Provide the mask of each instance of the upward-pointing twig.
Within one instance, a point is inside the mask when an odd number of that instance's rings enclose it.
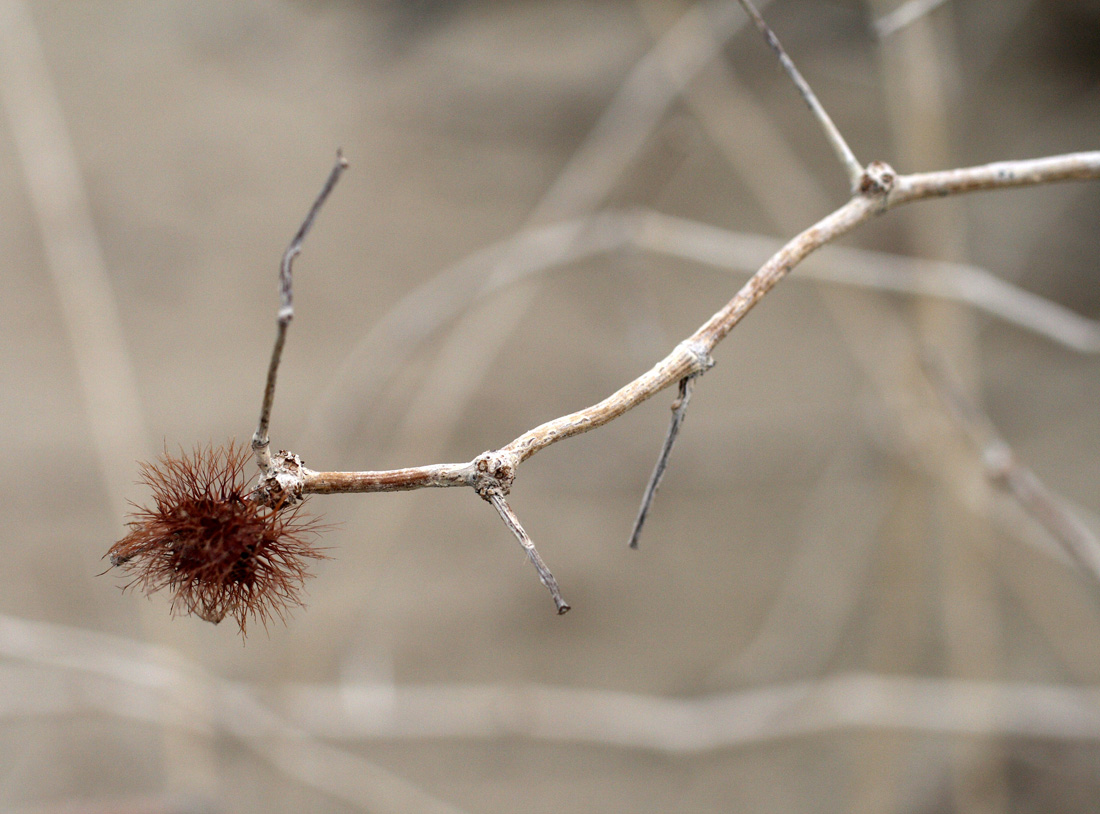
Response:
[[[289,323],[293,317],[292,265],[294,260],[301,250],[303,241],[312,226],[317,214],[348,164],[342,153],[338,149],[335,163],[319,194],[285,252],[280,267],[280,306],[277,319],[277,332],[269,365],[260,415],[257,428],[252,440],[252,447],[258,466],[265,475],[269,473],[271,465],[268,431],[278,369]]]
[[[788,55],[773,32],[753,5],[749,0],[738,0],[758,28],[768,44],[775,52],[782,66],[796,86],[799,92],[824,131],[826,137],[847,172],[851,191],[854,193],[859,187],[863,169],[838,129]]]

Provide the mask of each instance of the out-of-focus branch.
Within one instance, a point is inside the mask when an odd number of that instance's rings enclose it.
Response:
[[[51,705],[53,714],[63,713],[66,703],[72,712],[83,707],[133,719],[206,732],[219,731],[233,736],[292,779],[341,801],[352,808],[373,812],[432,812],[436,814],[460,814],[460,810],[385,768],[348,751],[322,741],[259,701],[250,687],[215,676],[166,647],[147,644],[117,636],[0,614],[0,656],[85,677],[86,692],[74,692],[68,686],[62,703]],[[0,701],[0,714],[10,712],[9,697]],[[40,681],[33,691],[42,707],[43,688]],[[168,717],[167,711],[178,706],[186,713]],[[202,687],[204,693],[182,692],[180,688]],[[209,698],[211,704],[196,703],[197,698]]]
[[[74,358],[89,434],[113,513],[126,511],[128,479],[124,474],[133,460],[144,455],[149,445],[145,419],[109,273],[94,222],[91,203],[30,7],[25,1],[0,3],[0,102],[42,245],[45,266],[54,288]]]
[[[214,709],[194,705],[182,725],[202,731],[220,731],[237,738],[292,777],[340,800],[375,811],[455,811],[448,805],[377,766],[325,741],[525,738],[538,741],[682,754],[740,747],[841,731],[896,730],[989,737],[1023,737],[1094,743],[1100,740],[1100,687],[911,677],[860,672],[686,698],[542,685],[433,685],[353,684],[289,686],[282,692],[281,714],[257,701],[250,686],[204,675],[168,651],[106,635],[0,616],[0,654],[37,667],[27,682],[5,674],[10,692],[0,700],[0,718],[98,712],[148,723],[179,723],[176,718],[166,722],[163,696],[177,685],[212,681]],[[84,682],[42,680],[42,668],[82,678]]]
[[[351,401],[367,412],[382,390],[434,334],[476,303],[528,278],[592,257],[626,251],[655,253],[750,276],[762,258],[772,255],[783,246],[779,240],[644,209],[606,210],[592,215],[524,229],[503,240],[475,252],[447,268],[405,296],[371,329],[350,354],[357,366],[371,371],[368,391],[341,385],[342,375],[319,399],[310,423],[327,427],[332,439],[345,430],[331,404]],[[830,246],[815,254],[794,279],[819,281],[957,301],[1082,353],[1100,353],[1100,323],[1011,284],[979,266],[921,259],[863,249]]]
[[[743,691],[710,694],[690,699],[539,685],[348,686],[292,688],[286,695],[286,707],[295,711],[298,725],[317,736],[339,740],[521,737],[552,742],[577,743],[678,754],[751,746],[787,738],[808,737],[830,732],[905,729],[927,733],[1029,737],[1092,742],[1100,740],[1100,687],[1077,687],[1036,683],[927,678],[849,672],[815,680],[778,683]]]
[[[1008,443],[997,431],[989,417],[966,394],[937,358],[927,355],[922,360],[926,373],[954,419],[979,452],[988,478],[1014,499],[1045,528],[1077,565],[1100,581],[1100,541],[1059,495],[1045,485],[1034,472],[1020,461]]]

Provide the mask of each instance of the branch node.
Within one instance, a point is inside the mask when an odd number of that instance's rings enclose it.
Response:
[[[862,173],[858,187],[860,194],[869,197],[875,197],[886,196],[893,188],[898,176],[891,166],[884,162],[876,160],[871,162]]]
[[[282,450],[272,457],[268,468],[262,473],[253,493],[253,499],[272,508],[292,506],[303,499],[303,487],[307,470],[298,454]]]
[[[516,456],[498,451],[486,451],[474,459],[472,473],[470,477],[470,484],[482,499],[489,500],[494,495],[508,495],[514,481],[518,462]]]
[[[705,342],[695,338],[689,338],[680,343],[679,347],[691,357],[691,371],[689,376],[693,378],[703,374],[715,365],[715,361],[709,354],[710,347]]]

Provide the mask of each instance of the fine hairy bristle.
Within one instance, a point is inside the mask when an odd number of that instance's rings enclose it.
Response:
[[[321,526],[301,511],[301,506],[268,508],[251,498],[244,472],[251,453],[231,443],[223,447],[208,446],[177,457],[166,452],[154,463],[141,464],[141,481],[151,489],[152,508],[135,506],[128,519],[130,533],[111,547],[106,556],[132,577],[124,588],[136,587],[148,594],[167,588],[172,594],[172,612],[193,614],[216,624],[229,615],[235,619],[244,635],[249,617],[266,625],[274,616],[284,621],[289,610],[302,604],[300,595],[307,572],[307,561],[326,557],[311,544]]]

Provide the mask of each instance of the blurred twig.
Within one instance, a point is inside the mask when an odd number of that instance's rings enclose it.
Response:
[[[525,739],[680,754],[741,747],[836,732],[905,729],[924,733],[1100,742],[1100,686],[1075,687],[1040,683],[921,678],[858,672],[839,674],[822,679],[773,684],[756,689],[683,698],[532,684],[430,685],[354,684],[286,686],[281,695],[285,718],[256,703],[248,686],[219,680],[216,709],[194,709],[190,726],[208,727],[237,737],[292,776],[334,797],[371,810],[455,811],[383,770],[321,740]],[[0,702],[0,716],[68,715],[94,711],[156,723],[160,697],[174,681],[192,681],[193,665],[180,664],[173,654],[114,637],[0,616],[0,654],[80,677],[76,683],[44,680],[40,674],[9,684],[15,689]],[[388,787],[383,793],[372,788],[382,772]],[[80,684],[97,675],[109,683]],[[59,652],[57,647],[76,648],[76,654]]]
[[[121,327],[116,299],[94,222],[81,171],[28,4],[22,0],[0,1],[0,105],[4,110],[43,247],[45,264],[55,291],[75,361],[92,443],[113,515],[121,516],[127,508],[128,473],[132,461],[143,457],[149,443],[133,367]]]
[[[989,417],[967,395],[946,369],[943,363],[931,354],[921,360],[929,379],[944,402],[951,416],[979,453],[984,468],[990,481],[1011,496],[1056,539],[1075,563],[1100,582],[1100,542],[1085,523],[1070,509],[1066,501],[1045,485],[1030,468],[1021,463],[1006,440],[998,433]]]
[[[329,403],[336,400],[354,400],[361,410],[371,407],[380,393],[433,335],[475,304],[520,281],[595,256],[633,250],[686,259],[738,273],[751,274],[761,259],[778,251],[783,243],[773,238],[733,230],[644,209],[606,210],[587,216],[523,229],[447,267],[399,301],[355,347],[356,366],[371,370],[370,391],[339,392],[339,380],[315,408],[312,424],[326,423],[331,416]],[[966,264],[922,259],[862,249],[828,246],[808,260],[794,280],[808,279],[898,293],[955,300],[1082,353],[1100,353],[1100,323],[1002,280],[984,268]]]

